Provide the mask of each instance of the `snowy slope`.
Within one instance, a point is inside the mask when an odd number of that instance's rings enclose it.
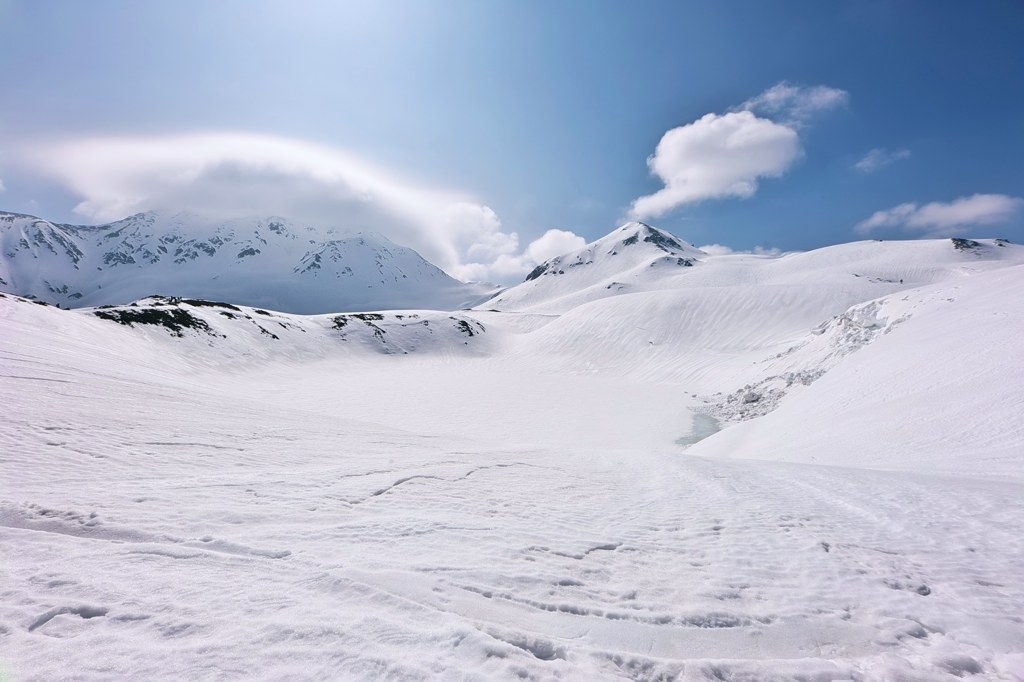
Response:
[[[126,306],[61,310],[8,295],[0,299],[0,671],[14,679],[777,680],[1017,680],[1024,677],[1024,539],[1024,437],[1021,420],[1024,254],[1016,244],[933,242],[865,242],[781,257],[694,255],[695,265],[651,266],[655,248],[593,275],[542,275],[513,290],[501,308],[454,313],[421,310],[305,316],[229,303],[151,298]],[[690,433],[695,415],[717,415],[723,430],[687,448],[675,442]],[[634,289],[612,292],[601,283],[633,274]]]
[[[0,212],[0,290],[72,307],[127,303],[152,294],[212,299],[301,313],[423,308],[450,310],[466,306],[485,298],[485,288],[456,281],[409,249],[397,245],[377,234],[348,234],[275,218],[255,218],[214,221],[190,214],[165,215],[148,211],[111,224],[95,226],[58,225],[32,216]]]
[[[552,277],[551,289],[558,287],[555,300],[545,295],[543,278],[514,287],[482,306],[500,311],[473,313],[495,325],[529,316],[535,323],[521,344],[524,354],[550,358],[557,367],[574,371],[624,372],[645,380],[684,382],[688,390],[704,393],[744,378],[751,364],[790,347],[817,326],[859,303],[929,283],[961,280],[974,274],[1024,263],[1024,247],[992,240],[972,241],[970,248],[959,248],[950,239],[895,242],[866,241],[776,257],[749,255],[707,256],[695,266],[648,276],[630,289],[614,293],[591,286],[567,295]],[[501,307],[529,298],[540,302],[521,311]],[[574,297],[578,304],[558,315],[558,304]]]
[[[696,445],[692,452],[714,456],[767,458],[841,465],[1009,477],[1024,473],[1024,347],[1020,336],[1024,326],[1024,267],[1018,266],[913,290],[859,305],[824,325],[794,347],[762,363],[765,379],[745,388],[769,400],[771,388],[785,389],[785,378],[799,376],[796,390],[769,415],[737,425]]]
[[[462,314],[423,310],[350,313],[304,316],[205,300],[151,297],[125,306],[112,306],[76,311],[131,329],[134,334],[165,346],[168,353],[187,354],[193,362],[203,360],[215,364],[230,356],[234,367],[257,368],[266,360],[310,361],[329,356],[338,357],[377,354],[391,355],[424,354],[442,356],[454,353],[467,357],[487,353],[495,344],[483,323]]]

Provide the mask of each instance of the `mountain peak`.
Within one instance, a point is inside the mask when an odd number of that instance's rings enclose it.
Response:
[[[506,291],[487,303],[496,307],[534,305],[542,301],[561,301],[560,305],[571,299],[603,297],[646,286],[683,274],[707,254],[687,242],[664,230],[637,221],[625,223],[608,234],[578,249],[545,261],[528,274],[524,282]]]
[[[669,232],[638,221],[632,221],[624,224],[595,243],[604,243],[622,248],[628,247],[642,243],[650,245],[657,249],[672,255],[686,254],[691,255],[705,255],[700,250]]]
[[[706,254],[687,242],[668,232],[641,222],[636,221],[626,223],[603,237],[586,245],[582,248],[553,258],[537,266],[526,278],[527,283],[544,275],[565,275],[565,268],[577,268],[601,263],[610,258],[628,254],[626,258],[617,258],[612,270],[630,268],[655,258],[673,257],[677,259],[679,265],[692,265],[695,258]],[[601,267],[596,269],[604,270],[609,268]]]
[[[642,229],[650,230],[657,229],[650,225],[641,221],[630,221],[621,225],[616,231],[627,231],[644,230]]]

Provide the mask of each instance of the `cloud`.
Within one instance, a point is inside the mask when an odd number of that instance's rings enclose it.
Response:
[[[86,218],[102,221],[117,219],[134,212],[156,208],[176,208],[234,215],[250,206],[253,213],[277,212],[290,216],[312,203],[304,212],[321,213],[329,206],[347,206],[375,215],[379,212],[410,218],[437,211],[466,197],[417,187],[340,150],[280,137],[232,133],[213,133],[144,137],[87,137],[28,145],[23,154],[37,167],[83,198],[74,211]]]
[[[871,173],[896,162],[910,157],[911,153],[909,149],[903,149],[891,151],[881,148],[873,148],[864,157],[854,164],[855,169],[864,173]]]
[[[457,271],[457,276],[470,281],[509,281],[521,278],[537,265],[549,259],[586,246],[586,239],[572,232],[558,229],[550,229],[540,237],[530,243],[522,253],[516,253],[514,247],[498,255],[489,263],[474,262],[461,265]]]
[[[737,107],[738,111],[752,111],[781,121],[792,126],[803,125],[816,114],[847,105],[849,93],[841,89],[824,86],[798,86],[783,80],[775,85]]]
[[[721,255],[748,254],[770,256],[777,256],[783,253],[780,249],[773,247],[768,247],[756,246],[750,250],[739,250],[723,245],[715,243],[698,247],[709,255]]]
[[[948,203],[934,202],[923,205],[915,203],[905,203],[886,210],[879,211],[855,226],[855,230],[863,235],[881,228],[898,228],[906,231],[922,233],[926,236],[933,237],[956,235],[977,227],[1001,224],[1013,219],[1024,207],[1024,199],[1000,194],[976,194],[966,197],[962,197]]]
[[[501,256],[515,253],[518,249],[519,240],[517,233],[503,233],[501,222],[496,213],[488,206],[467,202],[458,202],[445,207],[437,232],[441,242],[451,250],[453,259],[458,261],[491,262]]]
[[[510,283],[518,282],[530,268],[525,258],[520,255],[501,255],[490,263],[468,263],[460,265],[452,274],[464,281],[471,281],[501,283]]]
[[[815,114],[844,105],[850,97],[846,91],[826,86],[804,87],[782,81],[725,114],[709,113],[697,120],[670,130],[663,135],[654,153],[647,161],[650,172],[664,182],[665,187],[653,194],[640,197],[632,202],[628,217],[635,219],[659,217],[679,206],[708,199],[731,197],[745,198],[755,194],[760,178],[781,177],[802,154],[798,130]]]
[[[665,187],[654,194],[640,197],[633,202],[630,213],[632,218],[639,219],[660,216],[681,205],[721,197],[749,197],[756,191],[759,178],[777,177],[784,173],[802,153],[797,132],[792,128],[756,116],[748,110],[721,115],[707,114],[698,120],[666,132],[648,162],[651,172],[663,180]]]
[[[376,166],[344,150],[283,137],[240,133],[206,133],[134,137],[84,137],[25,144],[19,152],[22,159],[81,198],[74,211],[90,221],[109,222],[143,210],[188,211],[212,217],[266,216],[277,215],[344,232],[373,231],[420,252],[426,258],[457,277],[470,272],[503,281],[528,271],[531,260],[526,252],[520,252],[518,234],[504,231],[496,212],[466,193],[426,187]]]
[[[583,248],[586,244],[586,239],[569,231],[554,229],[550,229],[543,235],[532,242],[526,249],[526,253],[532,261],[538,264],[562,254]]]
[[[570,231],[550,229],[520,252],[518,234],[501,232],[501,223],[497,216],[489,207],[466,203],[459,203],[448,208],[444,223],[448,240],[459,250],[466,254],[468,261],[452,267],[452,274],[467,281],[488,281],[507,282],[519,279],[538,264],[555,256],[583,247],[587,243],[584,238]]]
[[[0,193],[4,193],[6,191],[6,187],[2,179],[0,179]]]

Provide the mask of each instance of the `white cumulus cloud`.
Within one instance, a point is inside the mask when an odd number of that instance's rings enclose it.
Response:
[[[586,244],[586,239],[570,231],[555,229],[549,229],[544,235],[530,243],[526,250],[526,254],[534,264],[538,264],[565,253],[583,248]]]
[[[854,164],[855,169],[864,173],[870,173],[890,165],[896,162],[911,157],[911,152],[907,149],[903,149],[892,151],[881,148],[873,148],[864,157]]]
[[[516,248],[511,248],[498,255],[490,262],[475,262],[464,264],[457,269],[457,275],[466,280],[487,281],[509,281],[519,279],[537,265],[549,259],[583,247],[587,243],[584,238],[572,232],[558,229],[549,229],[540,237],[533,241],[520,253],[516,253]]]
[[[904,203],[889,209],[878,211],[855,227],[857,233],[866,234],[881,228],[897,228],[934,237],[960,234],[977,227],[1003,224],[1018,215],[1024,207],[1024,199],[1001,194],[976,194],[947,202],[934,202],[922,205],[915,203]]]
[[[708,199],[732,197],[745,198],[755,194],[760,179],[778,177],[785,173],[802,154],[799,130],[816,114],[845,105],[849,98],[847,91],[826,86],[801,86],[782,81],[724,114],[709,113],[695,121],[665,132],[647,163],[651,173],[664,181],[664,188],[652,194],[639,197],[632,202],[629,217],[635,219],[659,217],[679,206]]]
[[[660,216],[681,205],[720,197],[749,197],[756,191],[759,178],[777,177],[784,173],[802,153],[797,132],[793,128],[758,117],[748,110],[721,115],[707,114],[698,120],[666,132],[648,162],[649,169],[665,183],[665,187],[653,194],[640,197],[632,203],[631,217],[638,219]]]
[[[144,210],[189,211],[216,217],[263,216],[278,215],[342,231],[374,231],[413,249],[457,278],[475,275],[504,282],[530,270],[532,258],[519,248],[519,235],[504,230],[494,210],[465,193],[426,187],[370,163],[342,149],[276,136],[228,132],[155,136],[96,136],[26,143],[20,151],[23,159],[82,199],[74,211],[90,221],[106,222]]]
[[[841,89],[825,86],[800,86],[785,81],[781,81],[758,95],[749,99],[739,106],[738,110],[752,111],[779,120],[790,125],[802,125],[816,114],[846,105],[849,99],[849,93]]]
[[[491,263],[501,256],[512,254],[518,251],[519,240],[517,234],[503,232],[500,219],[490,207],[470,202],[457,202],[446,207],[437,226],[438,237],[441,245],[451,251],[450,259],[458,262],[458,267],[468,262]]]

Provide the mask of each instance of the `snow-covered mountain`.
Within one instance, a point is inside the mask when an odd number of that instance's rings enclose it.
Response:
[[[649,266],[661,257],[649,250],[626,273],[602,271],[596,284],[579,275],[579,286],[569,287],[572,275],[541,277],[522,283],[481,305],[476,314],[498,326],[506,321],[530,332],[523,342],[527,353],[559,363],[559,367],[579,371],[624,372],[641,378],[661,381],[708,375],[721,382],[760,356],[784,351],[818,326],[858,304],[917,287],[951,281],[1024,262],[1023,246],[996,239],[936,239],[901,241],[863,241],[777,256],[751,254],[703,255],[690,266]],[[623,275],[632,275],[627,286],[609,288],[609,282],[627,280]],[[613,259],[605,246],[604,268]]]
[[[461,283],[431,264],[413,250],[394,244],[381,235],[368,233],[347,234],[277,218],[251,218],[217,221],[190,214],[141,213],[113,223],[94,226],[55,224],[32,216],[0,212],[0,291],[72,307],[127,303],[151,295],[196,297],[302,313],[421,308],[452,310],[471,305],[487,297],[488,287]]]
[[[580,251],[552,260],[500,298],[460,313],[413,310],[305,315],[190,298],[151,297],[126,305],[63,310],[11,295],[0,299],[0,546],[6,547],[0,627],[5,669],[17,678],[244,678],[255,669],[268,678],[743,680],[1017,680],[1024,674],[1022,527],[1024,523],[1024,344],[1024,247],[1000,240],[868,241],[779,256],[702,254],[667,232],[629,224]]]
[[[630,222],[580,249],[551,259],[536,267],[521,284],[488,301],[486,307],[504,310],[520,310],[530,308],[563,311],[587,300],[641,289],[653,282],[664,282],[694,266],[706,254],[683,240],[667,232],[640,222]]]
[[[869,300],[885,292],[939,281],[952,275],[1005,265],[1020,258],[1021,248],[1003,239],[942,239],[895,241],[874,240],[842,244],[806,252],[779,254],[745,254],[709,255],[671,233],[639,222],[631,222],[578,250],[559,256],[540,265],[522,282],[478,306],[483,309],[553,314],[562,314],[587,303],[607,298],[653,291],[680,291],[701,288],[737,287],[780,291],[789,287],[814,296],[814,287],[825,297],[841,296],[842,310],[857,301]]]

